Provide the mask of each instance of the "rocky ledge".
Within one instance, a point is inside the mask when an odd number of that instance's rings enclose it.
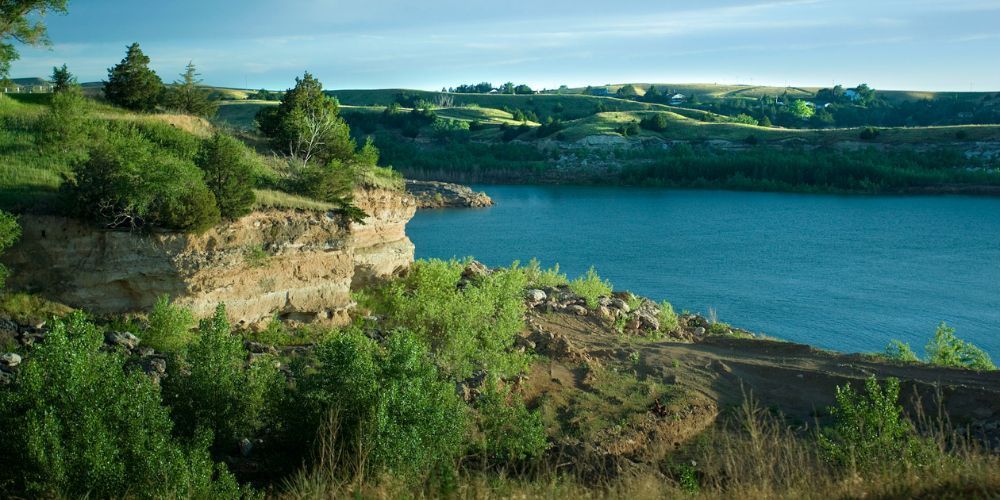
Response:
[[[420,181],[406,180],[406,190],[416,198],[419,209],[432,208],[480,208],[489,207],[494,204],[491,198],[483,192],[477,192],[466,186],[451,183],[432,181]]]

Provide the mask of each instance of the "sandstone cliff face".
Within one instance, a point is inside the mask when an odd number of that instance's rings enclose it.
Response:
[[[140,235],[119,231],[104,231],[72,219],[47,216],[23,216],[23,237],[4,257],[4,262],[14,271],[8,282],[10,288],[37,292],[51,299],[100,314],[148,310],[159,296],[166,294],[201,317],[209,315],[218,303],[225,302],[232,323],[247,326],[263,325],[274,316],[300,322],[344,323],[353,304],[349,295],[352,288],[405,269],[413,262],[414,246],[405,233],[405,225],[415,213],[416,203],[410,195],[373,189],[356,193],[355,203],[370,215],[364,224],[345,224],[344,218],[330,214],[286,210],[254,213],[233,222],[221,224],[201,235],[166,233]]]

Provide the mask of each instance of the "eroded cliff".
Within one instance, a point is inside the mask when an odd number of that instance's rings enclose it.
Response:
[[[222,224],[200,235],[169,233],[137,234],[124,231],[106,231],[80,221],[59,217],[27,215],[21,218],[24,233],[19,243],[4,256],[4,262],[14,271],[8,282],[10,288],[36,292],[51,299],[99,314],[148,310],[164,293],[199,316],[209,315],[219,303],[225,303],[232,323],[247,326],[260,326],[275,316],[299,322],[343,323],[351,306],[351,288],[406,269],[413,262],[414,246],[405,233],[405,225],[415,213],[416,205],[412,196],[391,191],[371,190],[356,192],[355,203],[369,215],[363,224],[349,223],[336,214],[289,210],[257,212],[232,222]]]

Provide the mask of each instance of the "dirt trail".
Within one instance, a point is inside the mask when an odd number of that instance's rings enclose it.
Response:
[[[537,316],[536,320],[542,328],[565,337],[574,348],[594,360],[633,361],[638,357],[637,370],[641,376],[679,386],[713,401],[723,410],[740,404],[748,392],[765,405],[779,410],[793,421],[810,424],[827,416],[826,408],[834,403],[835,386],[859,382],[874,374],[877,378],[896,377],[902,382],[901,394],[908,411],[915,411],[918,399],[926,412],[937,412],[937,393],[942,395],[944,407],[955,425],[980,433],[988,441],[1000,441],[1000,372],[984,372],[882,362],[857,355],[847,355],[818,350],[805,345],[773,341],[710,337],[695,343],[635,340],[618,334],[595,318],[556,313]]]

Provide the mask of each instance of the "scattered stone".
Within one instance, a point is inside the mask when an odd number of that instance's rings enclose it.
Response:
[[[6,371],[0,370],[0,387],[6,386],[14,383],[15,379],[15,375]]]
[[[625,313],[629,313],[631,309],[627,302],[619,298],[611,299],[611,307],[620,310]]]
[[[537,289],[531,289],[526,291],[526,297],[528,301],[534,304],[540,303],[546,301],[547,295],[543,290]]]
[[[456,394],[468,403],[474,402],[476,400],[481,396],[481,389],[485,382],[486,378],[486,373],[480,370],[473,373],[472,377],[456,383]]]
[[[155,355],[155,350],[147,346],[137,348],[136,353],[141,357],[149,357]]]
[[[696,337],[702,337],[706,334],[706,329],[703,327],[699,327],[694,328],[693,332]]]
[[[259,354],[263,354],[278,355],[278,351],[274,346],[254,341],[249,341],[249,340],[244,343],[246,349],[251,353]]]
[[[15,353],[4,353],[0,355],[0,367],[9,368],[14,368],[21,364],[22,360],[21,356]]]
[[[248,438],[245,437],[240,441],[239,446],[240,452],[243,457],[249,457],[252,452],[254,447],[254,443]]]
[[[615,315],[607,306],[601,305],[595,310],[595,315],[599,318],[603,320],[610,321],[614,319]]]
[[[567,307],[567,310],[579,316],[586,316],[590,313],[584,305],[575,304]]]
[[[491,273],[490,269],[480,262],[473,260],[463,269],[462,277],[468,279],[482,278],[490,275]]]
[[[106,333],[105,340],[106,344],[115,347],[122,347],[128,350],[133,350],[138,346],[139,340],[135,335],[129,332],[123,332],[114,331]]]

